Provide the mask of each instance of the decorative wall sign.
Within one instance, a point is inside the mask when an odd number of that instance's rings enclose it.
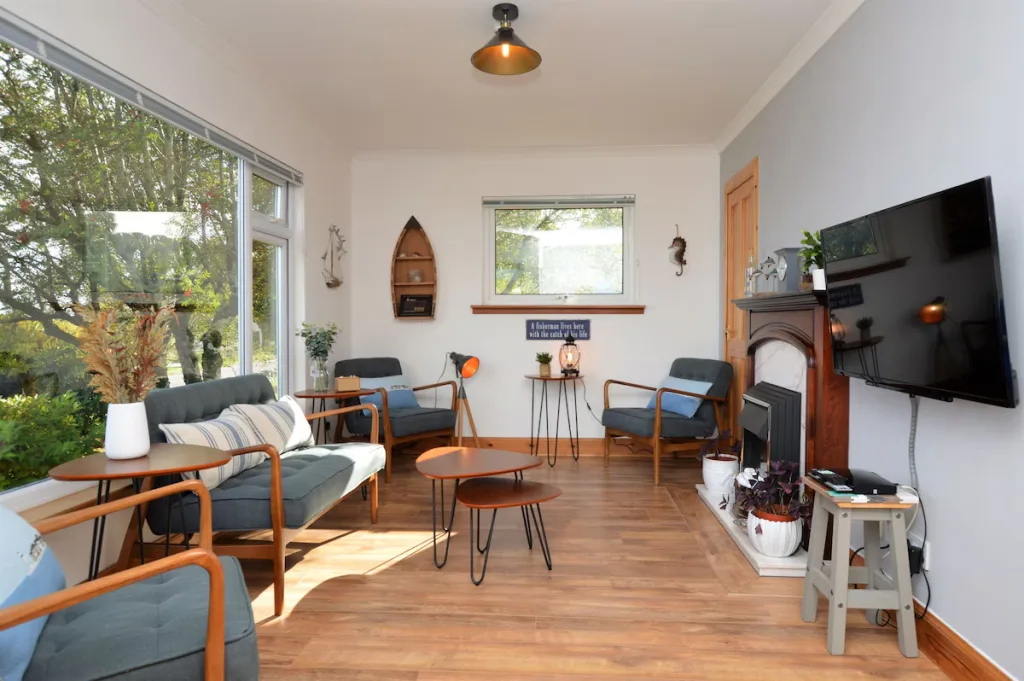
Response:
[[[570,333],[577,341],[584,340],[590,340],[590,334],[591,320],[527,320],[526,321],[526,340],[554,340],[563,341]]]
[[[829,289],[828,296],[830,309],[838,309],[856,306],[864,303],[862,289],[860,284],[852,284],[841,286],[834,286]]]
[[[396,317],[433,317],[433,305],[434,299],[433,295],[410,295],[406,294],[400,296],[399,304]]]

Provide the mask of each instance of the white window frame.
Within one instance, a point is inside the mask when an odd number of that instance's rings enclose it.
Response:
[[[536,305],[551,306],[594,305],[610,306],[635,304],[638,294],[637,276],[638,272],[634,255],[633,232],[635,202],[633,196],[618,195],[614,196],[528,197],[483,197],[484,244],[483,301],[485,305]],[[546,209],[551,208],[623,208],[623,294],[603,294],[581,295],[562,294],[552,295],[499,295],[495,289],[495,246],[496,236],[495,211],[503,209]]]
[[[279,261],[280,275],[277,292],[281,313],[278,320],[277,338],[278,348],[278,397],[291,393],[291,376],[292,342],[290,330],[293,326],[291,297],[292,285],[291,279],[293,250],[290,245],[295,232],[290,227],[290,206],[297,188],[285,178],[275,175],[242,159],[239,177],[240,213],[242,228],[241,246],[238,250],[241,293],[239,297],[240,318],[245,320],[244,331],[239,339],[242,373],[249,374],[253,372],[253,339],[255,331],[252,291],[253,278],[252,267],[253,240],[263,241],[281,247]],[[252,179],[253,174],[282,187],[280,217],[274,218],[255,210],[252,204]]]

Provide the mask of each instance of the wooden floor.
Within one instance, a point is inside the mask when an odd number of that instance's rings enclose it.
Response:
[[[263,680],[442,681],[550,681],[574,679],[657,679],[801,681],[840,679],[944,680],[929,658],[905,659],[898,652],[895,629],[869,626],[860,611],[851,612],[846,656],[834,657],[825,652],[825,603],[820,602],[818,624],[804,624],[799,615],[802,579],[757,578],[718,523],[697,498],[693,485],[701,479],[697,463],[668,459],[663,467],[664,486],[654,488],[650,458],[619,458],[605,471],[600,458],[560,459],[556,469],[533,469],[526,478],[557,484],[565,494],[543,507],[555,568],[547,572],[538,546],[529,552],[519,511],[499,511],[486,581],[477,588],[469,580],[468,510],[459,507],[449,562],[442,571],[433,566],[431,554],[430,483],[415,472],[411,456],[397,457],[394,482],[381,488],[380,524],[371,527],[367,505],[356,494],[301,536],[288,562],[285,616],[273,619],[270,574],[266,562],[244,563],[256,613]]]

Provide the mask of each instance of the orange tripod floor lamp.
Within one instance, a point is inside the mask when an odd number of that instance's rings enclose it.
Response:
[[[463,436],[463,413],[468,420],[475,446],[479,448],[480,444],[468,399],[464,387],[464,380],[473,376],[479,368],[480,361],[477,357],[451,352],[449,357],[453,364],[458,378],[458,386],[456,408],[457,414],[456,429],[458,434],[457,439],[458,446],[462,446]]]

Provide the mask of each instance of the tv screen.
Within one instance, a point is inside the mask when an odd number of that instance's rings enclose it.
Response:
[[[1017,399],[1008,348],[990,178],[984,178],[822,230],[820,235],[824,257],[836,373],[865,379],[871,384],[938,399],[962,398],[1007,407],[1016,407]]]

